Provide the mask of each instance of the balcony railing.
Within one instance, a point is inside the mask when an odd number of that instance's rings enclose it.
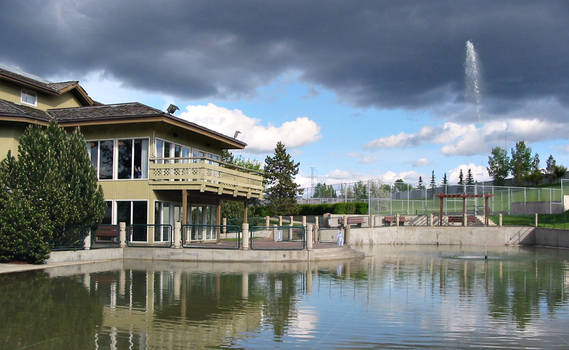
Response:
[[[152,186],[163,189],[181,189],[198,190],[202,192],[215,192],[220,195],[223,194],[251,198],[262,198],[263,188],[263,178],[261,172],[240,167],[206,157],[196,157],[186,158],[178,157],[176,158],[154,158],[150,159],[149,179]]]

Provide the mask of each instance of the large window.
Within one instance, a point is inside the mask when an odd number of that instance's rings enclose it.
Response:
[[[147,201],[117,201],[117,211],[116,216],[117,220],[117,224],[121,222],[125,222],[127,226],[132,226],[132,228],[129,232],[131,233],[130,241],[147,241]]]
[[[116,141],[112,140],[88,141],[87,146],[91,161],[99,179],[104,180],[116,178],[121,179],[144,179],[148,178],[148,139],[121,139],[116,142],[117,154],[115,158],[114,146]],[[114,178],[115,161],[117,157],[116,165],[117,173]]]
[[[22,89],[21,92],[21,103],[27,104],[28,105],[37,106],[37,96],[35,92],[34,91]]]
[[[144,179],[148,177],[148,139],[122,139],[118,141],[118,179]]]
[[[87,146],[91,161],[97,173],[98,179],[113,179],[113,165],[114,161],[113,146],[114,143],[113,140],[103,140],[101,141],[88,141]]]

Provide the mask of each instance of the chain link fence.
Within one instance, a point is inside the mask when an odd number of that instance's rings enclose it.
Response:
[[[447,194],[493,194],[488,203],[490,216],[499,213],[510,215],[520,215],[537,213],[544,214],[555,214],[564,212],[563,195],[569,194],[569,180],[564,179],[559,187],[529,187],[495,186],[484,183],[479,183],[472,185],[442,185],[433,187],[413,188],[408,184],[404,183],[385,184],[377,180],[363,181],[330,185],[321,185],[305,188],[303,197],[298,200],[298,204],[331,204],[345,202],[363,202],[368,204],[368,214],[381,215],[425,215],[431,213],[438,213],[440,209],[440,199],[435,196],[440,193]],[[444,198],[443,203],[443,209],[444,215],[462,213],[463,203],[462,198]],[[471,215],[484,215],[485,202],[484,198],[467,198],[466,203],[466,211]]]

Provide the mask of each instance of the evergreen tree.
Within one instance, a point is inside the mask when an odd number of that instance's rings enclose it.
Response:
[[[505,180],[508,175],[510,171],[510,160],[505,149],[498,147],[494,147],[491,152],[491,154],[488,159],[488,168],[487,168],[489,175],[493,177],[493,184],[496,186],[505,186]]]
[[[397,179],[394,183],[393,185],[396,191],[403,192],[405,192],[412,189],[412,186],[406,183],[405,183],[403,179]]]
[[[68,135],[53,119],[46,128],[35,126],[29,126],[19,140],[17,161],[10,155],[3,161],[0,173],[0,182],[7,192],[6,202],[17,200],[21,202],[19,206],[12,203],[5,203],[0,209],[14,213],[21,212],[24,217],[34,223],[42,222],[38,229],[42,236],[42,241],[52,247],[59,246],[82,245],[83,234],[90,228],[95,228],[103,218],[105,207],[102,189],[97,184],[97,179],[85,146],[86,142],[78,130]],[[27,235],[25,225],[16,222],[12,225],[0,225],[0,237],[16,227],[23,229],[22,238]],[[37,249],[38,253],[27,261],[41,262],[44,246],[24,249]],[[0,213],[2,217],[7,214]],[[28,242],[28,245],[36,243]]]
[[[294,181],[294,177],[298,174],[299,168],[299,163],[295,163],[287,152],[283,143],[278,142],[274,151],[274,155],[265,157],[265,182],[267,186],[266,193],[266,199],[270,210],[277,215],[296,214],[298,210],[295,197],[303,192]]]
[[[442,181],[442,185],[445,186],[449,185],[448,184],[447,176],[446,173],[444,173]]]
[[[317,183],[317,185],[315,186],[312,198],[336,198],[336,192],[332,185],[327,185],[324,183]]]
[[[460,185],[464,185],[464,178],[462,169],[460,169],[459,175],[459,179],[458,184]]]
[[[524,141],[519,141],[511,151],[511,172],[514,178],[514,182],[519,185],[522,185],[527,176],[531,171],[532,165],[531,148],[527,147]]]
[[[471,168],[469,168],[467,172],[466,183],[466,185],[474,185],[474,180]]]
[[[538,153],[536,153],[532,159],[531,171],[526,177],[527,180],[535,185],[536,185],[540,184],[543,178],[543,174],[539,166],[540,162]]]
[[[433,192],[433,194],[436,187],[436,183],[434,170],[432,170],[432,174],[430,182],[430,188]]]
[[[419,176],[418,184],[417,189],[422,190],[426,189],[425,188],[423,181],[422,176]]]
[[[556,162],[552,155],[550,155],[547,160],[546,163],[546,168],[547,174],[551,175],[554,174],[555,169],[556,165]]]

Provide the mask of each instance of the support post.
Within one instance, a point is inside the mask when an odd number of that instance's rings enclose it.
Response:
[[[265,225],[267,230],[269,229],[270,223],[270,218],[271,217],[267,216],[265,218]]]
[[[441,193],[440,201],[440,205],[439,222],[439,226],[442,226],[443,220],[443,214],[444,198],[442,194]],[[448,205],[448,202],[447,203]]]
[[[538,227],[538,213],[535,213],[535,227]]]
[[[244,221],[242,222],[247,223],[248,223],[248,203],[246,198],[244,201]]]
[[[309,224],[305,226],[306,230],[305,231],[305,235],[306,249],[309,251],[313,249],[313,225],[311,224]]]
[[[466,203],[466,197],[463,197],[463,226],[466,227],[467,225],[467,220]]]
[[[283,220],[282,216],[279,216],[279,227],[282,227],[283,225]]]
[[[431,213],[430,212],[429,219],[429,224],[432,228],[434,225],[434,215]]]
[[[188,224],[187,223],[187,191],[188,190],[184,189],[182,191],[182,218],[181,223],[184,225]]]
[[[307,226],[307,221],[306,216],[302,216],[302,226],[305,227]]]
[[[288,239],[289,241],[292,240],[293,232],[293,216],[290,216],[289,228],[288,233]]]
[[[499,227],[502,227],[503,225],[503,215],[501,212],[499,215]]]
[[[249,224],[244,222],[242,225],[242,250],[249,250]]]
[[[371,228],[374,228],[375,222],[375,215],[371,214],[373,215],[370,215],[368,226]]]
[[[126,223],[124,222],[120,222],[119,225],[119,234],[120,246],[121,248],[125,248],[127,246],[126,241]]]
[[[216,212],[216,227],[217,243],[220,243],[221,241],[221,200],[218,199],[217,203]]]
[[[351,246],[351,226],[346,224],[344,232],[345,234],[345,245],[350,246]]]
[[[400,214],[396,214],[396,226],[398,227],[401,225],[399,224],[400,218]]]
[[[485,226],[488,226],[489,224],[489,198],[487,194],[485,194]]]
[[[174,224],[174,233],[173,237],[174,241],[173,248],[177,249],[181,248],[181,222],[176,221]]]
[[[227,218],[224,217],[222,220],[222,226],[223,234],[227,235]]]

